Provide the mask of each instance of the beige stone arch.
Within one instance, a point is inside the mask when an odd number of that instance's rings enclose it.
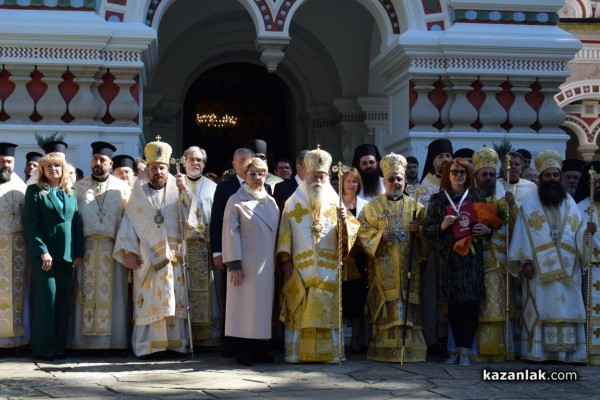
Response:
[[[596,142],[598,134],[597,129],[595,134],[590,131],[586,123],[578,117],[568,115],[565,120],[563,127],[567,129],[575,135],[578,141],[577,151],[585,161],[591,161],[594,157],[595,153],[599,148]]]
[[[590,123],[590,115],[598,115],[598,111],[600,106],[600,80],[582,80],[569,83],[562,86],[560,91],[555,97],[557,104],[566,112],[566,118],[563,126],[571,131],[576,137],[578,141],[578,145],[577,150],[581,155],[584,160],[589,161],[593,159],[595,153],[599,148],[597,143],[600,126],[600,118]]]

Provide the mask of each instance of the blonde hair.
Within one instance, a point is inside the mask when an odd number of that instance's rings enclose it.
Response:
[[[265,172],[268,172],[268,167],[265,161],[257,157],[255,157],[245,161],[243,165],[243,170],[245,174],[246,174],[251,166],[253,166],[256,168]]]
[[[59,187],[70,196],[72,192],[71,190],[72,182],[71,184],[67,163],[64,154],[59,152],[50,152],[40,159],[37,169],[37,180],[36,184],[45,192],[49,182],[44,173],[44,167],[56,163],[60,164],[62,173],[59,182]]]

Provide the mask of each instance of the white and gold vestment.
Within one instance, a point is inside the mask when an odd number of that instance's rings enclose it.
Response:
[[[29,303],[30,298],[29,281],[27,266],[27,249],[23,223],[23,207],[26,184],[13,172],[9,181],[0,185],[0,348],[16,347],[28,344],[30,340]]]

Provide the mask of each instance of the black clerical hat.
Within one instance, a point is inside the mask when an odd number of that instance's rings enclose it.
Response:
[[[112,158],[113,154],[116,150],[115,146],[107,142],[100,141],[96,141],[91,143],[92,151],[92,155],[96,154],[100,154],[105,155],[110,158]]]
[[[128,155],[117,155],[112,158],[113,164],[112,168],[114,170],[121,167],[128,167],[132,169],[134,169],[134,158]]]
[[[367,143],[366,144],[362,144],[356,147],[354,151],[354,154],[352,162],[352,166],[358,169],[360,164],[360,159],[365,156],[371,156],[375,157],[376,161],[379,162],[382,158],[378,149],[376,145]]]
[[[453,158],[455,158],[472,159],[474,152],[474,150],[469,148],[462,148],[453,153]]]
[[[247,141],[244,145],[244,147],[249,149],[253,151],[255,154],[262,154],[266,156],[267,154],[267,144],[264,140],[258,139],[254,139]]]
[[[57,152],[65,154],[67,147],[68,149],[68,144],[62,141],[52,141],[44,144],[43,147],[45,154],[48,154],[53,152]]]
[[[9,156],[14,157],[16,148],[18,145],[11,143],[4,142],[0,142],[0,156]]]
[[[581,172],[585,164],[586,163],[582,160],[574,159],[567,159],[563,161],[562,166],[562,172],[574,171]]]
[[[27,162],[39,162],[39,160],[44,156],[40,153],[36,152],[28,152],[25,157]]]
[[[587,197],[589,197],[590,192],[589,187],[590,189],[589,183],[590,179],[589,172],[592,167],[593,167],[596,174],[600,174],[600,161],[593,161],[585,164],[581,170],[582,174],[579,180],[577,188],[573,196],[574,200],[578,203]]]
[[[453,149],[451,141],[445,138],[441,138],[433,141],[428,145],[428,150],[426,159],[423,170],[423,174],[421,180],[423,180],[428,173],[433,172],[433,161],[438,155],[442,153],[446,153],[453,154]]]

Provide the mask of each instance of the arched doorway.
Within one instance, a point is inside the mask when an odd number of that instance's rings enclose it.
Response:
[[[185,98],[183,114],[183,148],[195,145],[204,148],[208,154],[208,161],[205,170],[219,173],[231,167],[231,158],[235,149],[242,147],[247,140],[257,138],[265,140],[268,145],[268,155],[271,171],[277,158],[282,157],[293,157],[293,151],[289,136],[290,124],[291,95],[285,83],[275,74],[269,73],[263,66],[239,62],[219,65],[210,69],[198,77],[190,87]],[[198,115],[216,115],[219,119],[226,115],[231,116],[237,122],[215,124],[196,120]]]

